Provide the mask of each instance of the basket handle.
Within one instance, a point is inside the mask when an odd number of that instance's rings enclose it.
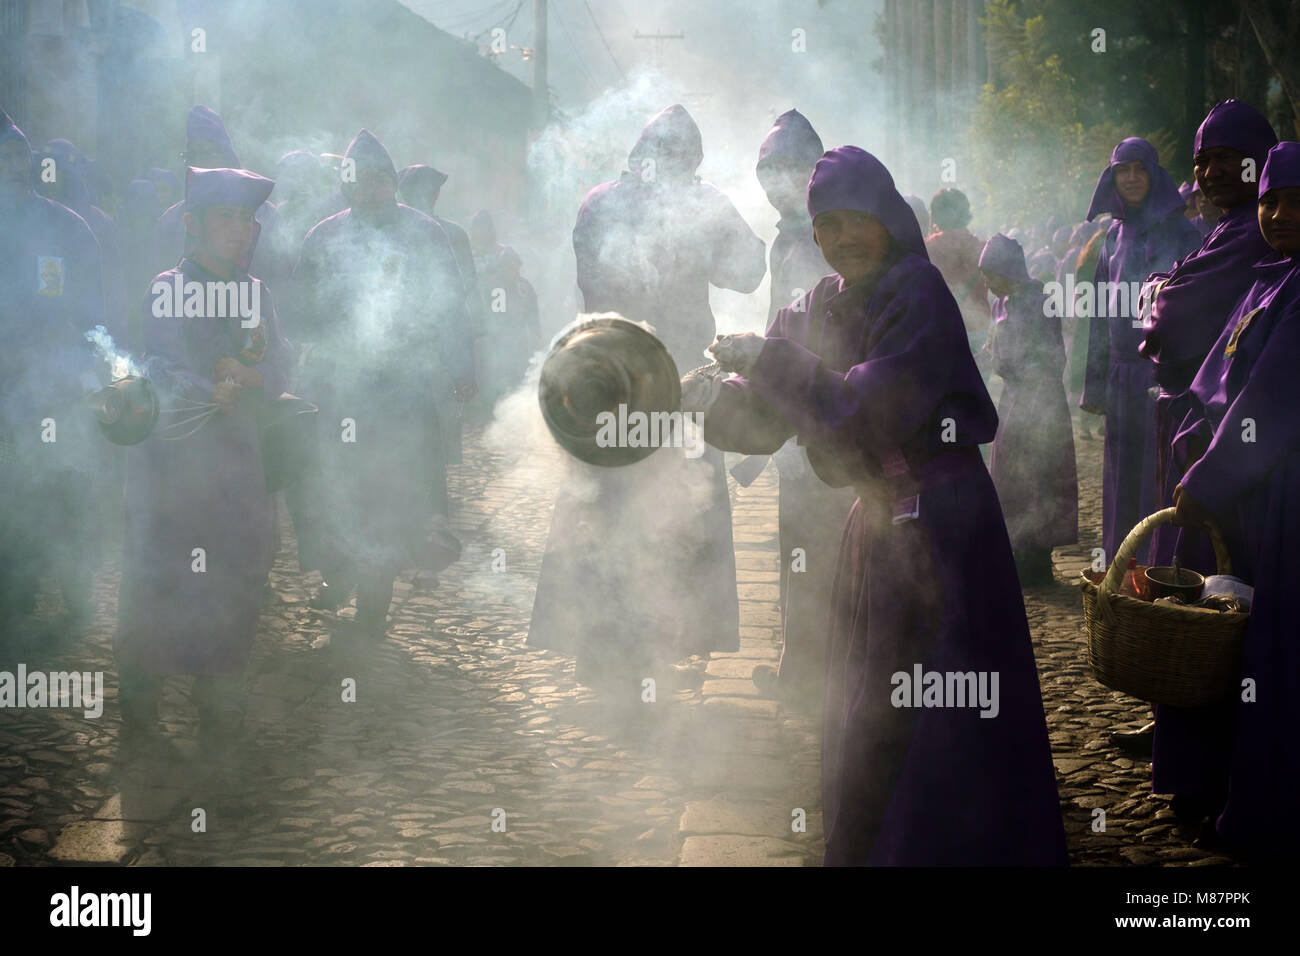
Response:
[[[1128,534],[1120,546],[1098,590],[1098,599],[1104,609],[1109,610],[1109,599],[1119,588],[1128,565],[1143,541],[1160,525],[1172,522],[1176,509],[1170,506],[1143,519]],[[1208,522],[1208,527],[1215,556],[1218,574],[1232,574],[1232,566],[1226,544],[1219,529],[1213,522]]]

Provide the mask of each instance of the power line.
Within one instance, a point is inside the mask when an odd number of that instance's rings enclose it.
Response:
[[[615,66],[618,69],[624,83],[628,81],[625,73],[613,53],[598,22],[597,22],[588,0],[583,1],[592,22],[596,29],[601,41]]]
[[[586,64],[584,56],[575,41],[560,13],[558,1],[551,8],[554,12],[562,30],[565,34],[576,55],[580,67],[591,83],[593,87],[598,89],[601,85]]]

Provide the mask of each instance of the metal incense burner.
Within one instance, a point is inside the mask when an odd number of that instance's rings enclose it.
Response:
[[[120,445],[133,445],[143,440],[152,433],[159,415],[159,401],[156,393],[145,377],[127,376],[92,394],[89,401],[102,433],[110,442]]]
[[[655,451],[655,447],[602,446],[597,440],[599,415],[604,411],[617,415],[622,404],[628,414],[680,411],[681,391],[676,365],[664,345],[655,335],[633,322],[620,317],[601,317],[580,323],[557,339],[540,371],[539,398],[542,414],[553,437],[568,453],[589,464],[606,467],[624,466],[644,459]]]

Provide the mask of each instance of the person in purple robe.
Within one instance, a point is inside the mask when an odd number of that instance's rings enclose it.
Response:
[[[200,714],[200,737],[206,746],[229,746],[241,732],[246,699],[242,683],[276,546],[273,503],[266,489],[259,439],[258,412],[285,391],[289,358],[268,290],[245,271],[259,232],[254,217],[275,184],[244,169],[193,169],[188,176],[184,221],[191,251],[175,268],[157,276],[144,297],[141,362],[164,407],[155,431],[127,451],[126,518],[116,644],[124,728],[133,744],[144,746],[156,738],[158,710],[166,674],[196,675],[193,697]],[[174,292],[178,283],[204,290],[195,315]],[[210,290],[232,282],[239,298],[213,296]]]
[[[1207,198],[1225,214],[1195,252],[1178,262],[1159,286],[1151,308],[1151,318],[1138,351],[1154,365],[1155,382],[1161,387],[1156,402],[1156,509],[1172,505],[1172,492],[1180,477],[1169,461],[1173,437],[1190,407],[1188,388],[1233,308],[1253,282],[1252,265],[1271,251],[1261,234],[1256,213],[1258,173],[1277,137],[1269,122],[1248,104],[1233,98],[1215,106],[1200,126],[1194,141],[1195,176]],[[1150,540],[1150,564],[1168,566],[1177,552],[1183,566],[1209,574],[1216,570],[1208,535],[1167,525],[1157,528]]]
[[[854,498],[851,488],[831,488],[815,474],[798,439],[790,438],[773,457],[779,472],[778,525],[781,558],[780,599],[782,618],[782,654],[777,668],[759,664],[752,677],[761,690],[778,695],[792,706],[813,715],[820,715],[827,634],[827,614],[838,555],[838,540]],[[780,115],[760,146],[756,174],[772,206],[779,212],[778,234],[770,250],[770,293],[768,335],[783,307],[800,302],[829,269],[816,243],[806,205],[807,183],[824,147],[809,121],[794,109]],[[929,216],[921,202],[927,225]]]
[[[758,453],[771,451],[798,433],[819,476],[836,487],[853,485],[858,494],[843,535],[832,606],[823,716],[823,807],[827,865],[1065,865],[1066,847],[1032,644],[1003,515],[977,446],[994,438],[998,417],[968,347],[961,313],[942,275],[930,262],[914,217],[881,162],[856,146],[831,149],[817,163],[806,198],[819,247],[835,274],[824,277],[798,306],[781,310],[772,336],[727,336],[713,347],[722,366],[738,374],[710,389],[689,373],[683,383],[683,407],[705,410],[705,439],[718,447]],[[970,682],[999,676],[998,710],[974,708]]]
[[[978,262],[988,288],[997,299],[992,305],[993,325],[990,342],[994,372],[1005,382],[998,404],[998,429],[990,456],[990,471],[1004,513],[1021,584],[1029,588],[1052,582],[1051,548],[1077,541],[1077,478],[1071,423],[1062,380],[1065,358],[1059,318],[1049,315],[1042,286],[1028,274],[1021,245],[998,233],[987,242]]]
[[[242,167],[221,117],[207,106],[196,105],[187,114],[185,151],[182,158],[185,166],[193,168],[238,168]],[[169,269],[183,256],[189,253],[188,243],[193,239],[183,224],[184,204],[183,199],[166,209],[159,218],[155,238],[155,259],[158,269]],[[269,235],[274,231],[276,214],[275,206],[269,203],[257,211],[257,220],[261,229]]]
[[[296,330],[303,349],[311,349],[302,366],[300,394],[320,406],[322,474],[302,488],[300,506],[293,506],[302,569],[319,569],[325,581],[313,602],[324,609],[341,606],[357,590],[357,629],[370,637],[384,634],[396,575],[403,570],[445,568],[439,542],[449,538],[442,425],[449,412],[471,393],[474,383],[472,338],[460,275],[448,237],[430,217],[396,200],[397,172],[387,148],[373,133],[363,128],[349,144],[341,169],[341,187],[350,207],[318,223],[307,235],[295,273],[295,287],[304,298]]]
[[[1126,535],[1141,519],[1157,510],[1155,408],[1150,392],[1154,384],[1149,363],[1137,353],[1143,330],[1134,291],[1150,274],[1166,270],[1198,245],[1198,235],[1183,215],[1183,203],[1170,175],[1160,166],[1156,149],[1140,137],[1129,137],[1116,146],[1094,192],[1087,217],[1090,222],[1105,212],[1113,217],[1094,272],[1095,316],[1090,322],[1086,380],[1080,404],[1085,411],[1106,417],[1103,469],[1103,546],[1106,562],[1112,559]],[[1137,554],[1138,564],[1148,564],[1145,546]]]
[[[5,506],[0,514],[0,639],[20,643],[43,636],[28,630],[26,619],[35,609],[40,577],[49,572],[58,583],[67,613],[62,629],[65,637],[77,633],[92,615],[91,585],[98,558],[99,535],[93,485],[101,457],[84,398],[99,387],[104,369],[95,360],[83,334],[104,322],[100,251],[92,230],[77,213],[37,192],[37,163],[26,135],[0,109],[0,332],[5,342],[0,354],[0,487],[4,488]]]
[[[1236,306],[1189,387],[1191,405],[1174,440],[1173,459],[1183,476],[1174,491],[1175,523],[1189,528],[1213,520],[1226,534],[1235,574],[1254,586],[1238,686],[1221,707],[1204,709],[1218,721],[1180,728],[1202,730],[1167,742],[1163,723],[1157,728],[1153,789],[1177,794],[1181,817],[1201,827],[1202,838],[1217,838],[1250,860],[1276,862],[1292,859],[1300,844],[1300,746],[1295,731],[1300,690],[1300,650],[1291,599],[1299,566],[1294,545],[1300,538],[1300,422],[1294,399],[1294,379],[1300,363],[1300,142],[1280,142],[1271,149],[1259,178],[1258,225],[1271,251],[1250,269],[1255,282]]]
[[[644,460],[615,469],[574,463],[558,495],[537,587],[528,644],[576,656],[576,679],[597,689],[614,707],[643,708],[644,680],[654,680],[658,694],[692,679],[673,664],[695,654],[739,649],[739,610],[729,497],[722,453],[710,448],[692,460],[679,448],[660,449]],[[612,312],[651,325],[681,371],[704,363],[703,351],[715,338],[716,324],[709,302],[709,285],[751,293],[765,275],[764,246],[722,191],[696,177],[703,155],[701,132],[682,105],[664,109],[644,128],[619,179],[594,187],[579,209],[573,235],[578,284],[588,313]]]

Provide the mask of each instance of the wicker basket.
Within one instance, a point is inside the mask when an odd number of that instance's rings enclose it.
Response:
[[[1196,707],[1214,703],[1231,693],[1237,685],[1242,644],[1249,615],[1241,612],[1213,612],[1152,603],[1118,593],[1125,570],[1140,545],[1158,525],[1171,522],[1175,509],[1169,507],[1142,520],[1125,538],[1102,583],[1096,586],[1082,572],[1080,578],[1091,669],[1096,679],[1106,686],[1145,701],[1174,707]],[[1220,532],[1212,524],[1209,528],[1219,574],[1231,574],[1231,563]]]

